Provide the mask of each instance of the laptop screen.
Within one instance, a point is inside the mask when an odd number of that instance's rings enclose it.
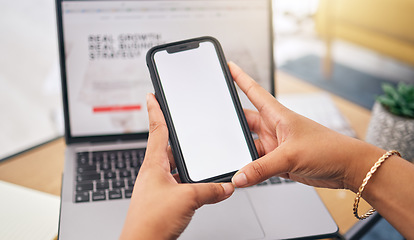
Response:
[[[60,40],[60,47],[65,108],[66,134],[70,138],[131,135],[148,132],[148,118],[146,108],[146,94],[153,91],[149,74],[145,61],[145,56],[148,49],[155,45],[202,36],[213,36],[219,40],[224,50],[227,60],[238,64],[264,87],[273,94],[273,64],[271,18],[270,0],[170,0],[166,1],[146,0],[148,1],[58,1],[58,16]],[[245,96],[240,96],[244,107],[252,107]]]

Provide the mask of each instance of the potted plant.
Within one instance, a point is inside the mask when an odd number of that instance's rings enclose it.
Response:
[[[383,84],[382,86],[384,93],[383,95],[377,97],[376,101],[373,107],[372,114],[366,137],[366,141],[377,146],[387,150],[395,149],[399,151],[406,160],[413,161],[414,159],[414,85],[400,83],[395,87],[390,84]]]

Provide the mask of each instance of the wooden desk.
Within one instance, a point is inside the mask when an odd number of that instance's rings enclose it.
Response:
[[[59,196],[61,191],[61,183],[63,168],[64,158],[65,142],[63,138],[54,141],[5,161],[0,163],[0,180],[12,183],[33,189]]]
[[[0,163],[0,180],[9,182],[59,196],[61,189],[61,179],[63,168],[65,143],[63,138],[57,140],[15,157],[4,162]],[[316,189],[338,225],[341,233],[346,232],[356,221],[352,214],[352,206],[355,193],[345,190]],[[365,109],[338,97],[332,95],[333,100],[342,113],[348,118],[352,127],[356,132],[358,138],[363,139],[369,122],[370,112]],[[322,91],[315,87],[282,72],[278,72],[276,89],[278,94],[283,93],[305,93]],[[368,205],[364,203],[361,207],[361,212],[368,209]]]

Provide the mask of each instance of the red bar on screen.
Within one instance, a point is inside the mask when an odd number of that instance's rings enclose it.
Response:
[[[93,107],[93,111],[94,113],[105,112],[121,112],[128,111],[141,110],[141,105],[118,105],[114,106],[105,106]]]

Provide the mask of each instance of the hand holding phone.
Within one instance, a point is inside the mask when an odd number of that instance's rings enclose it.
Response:
[[[157,46],[149,50],[147,54],[147,64],[149,68],[157,99],[164,114],[170,135],[170,142],[180,177],[182,182],[196,182],[229,181],[236,171],[257,158],[257,152],[250,132],[230,73],[222,50],[218,41],[211,37],[203,37]]]

